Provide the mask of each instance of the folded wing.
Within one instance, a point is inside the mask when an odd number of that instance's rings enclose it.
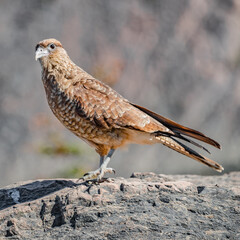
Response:
[[[95,79],[82,79],[74,86],[74,99],[77,99],[78,106],[76,112],[82,117],[87,119],[99,127],[111,130],[113,128],[133,130],[136,134],[134,134],[135,142],[133,138],[132,143],[139,143],[138,138],[147,133],[147,139],[148,137],[150,142],[146,141],[143,143],[154,143],[158,142],[180,153],[211,167],[217,171],[222,171],[223,167],[214,161],[206,157],[199,154],[178,140],[185,141],[203,149],[208,152],[209,152],[206,148],[202,146],[188,137],[204,142],[220,149],[220,144],[214,140],[206,136],[202,133],[193,129],[183,126],[173,121],[151,111],[143,107],[131,103],[108,86]],[[155,140],[151,141],[153,137]]]

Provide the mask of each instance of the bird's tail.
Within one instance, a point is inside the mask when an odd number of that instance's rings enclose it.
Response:
[[[180,153],[198,161],[220,172],[224,170],[222,166],[216,162],[206,157],[199,154],[178,140],[182,140],[192,144],[200,148],[201,148],[209,153],[207,149],[191,139],[187,138],[189,137],[204,142],[213,146],[221,150],[220,144],[214,140],[206,136],[202,133],[193,129],[186,127],[175,122],[145,108],[134,104],[131,104],[147,114],[156,120],[162,125],[166,127],[172,131],[165,132],[157,130],[151,134],[155,136],[157,141],[170,148]]]
[[[190,141],[186,139],[183,139],[185,137],[181,136],[184,135],[193,138],[211,145],[219,149],[221,149],[221,147],[219,143],[212,139],[206,136],[202,133],[193,129],[186,127],[177,123],[170,119],[164,117],[145,108],[138,105],[132,104],[134,106],[147,114],[156,120],[163,125],[168,128],[173,132],[175,133],[176,137],[179,137],[179,136],[184,140]]]
[[[164,145],[180,153],[198,161],[210,167],[219,172],[222,172],[224,169],[221,165],[214,161],[206,157],[199,154],[195,151],[185,145],[177,140],[172,138],[173,137],[160,136],[156,136],[156,139],[162,143]]]

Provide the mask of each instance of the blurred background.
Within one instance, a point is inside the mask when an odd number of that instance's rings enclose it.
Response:
[[[0,186],[28,179],[63,177],[79,177],[85,172],[97,168],[99,163],[98,155],[87,145],[63,127],[54,116],[48,107],[41,79],[40,64],[34,60],[34,47],[41,40],[52,37],[61,41],[73,61],[94,76],[110,85],[133,103],[139,104],[189,127],[199,130],[220,142],[222,146],[222,151],[209,147],[212,153],[210,157],[223,165],[226,172],[240,169],[240,20],[240,1],[236,0],[131,0],[90,0],[20,0],[16,1],[0,0]],[[132,145],[128,149],[117,151],[109,165],[117,170],[117,176],[129,177],[135,171],[151,171],[168,174],[216,174],[214,171],[161,145],[149,146]]]

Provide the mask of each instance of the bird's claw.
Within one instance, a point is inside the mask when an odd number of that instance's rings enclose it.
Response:
[[[103,177],[105,174],[106,173],[114,173],[115,175],[116,171],[112,168],[101,168],[97,169],[97,170],[86,173],[84,175],[82,178],[83,181],[84,179],[84,181],[96,178],[98,182],[99,181],[103,178]]]

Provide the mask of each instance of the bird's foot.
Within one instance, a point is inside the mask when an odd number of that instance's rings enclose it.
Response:
[[[102,167],[98,168],[97,170],[89,172],[85,174],[84,175],[82,178],[84,181],[96,178],[98,180],[96,181],[100,181],[103,177],[105,174],[106,173],[114,173],[115,175],[115,170],[112,168],[100,168]]]

